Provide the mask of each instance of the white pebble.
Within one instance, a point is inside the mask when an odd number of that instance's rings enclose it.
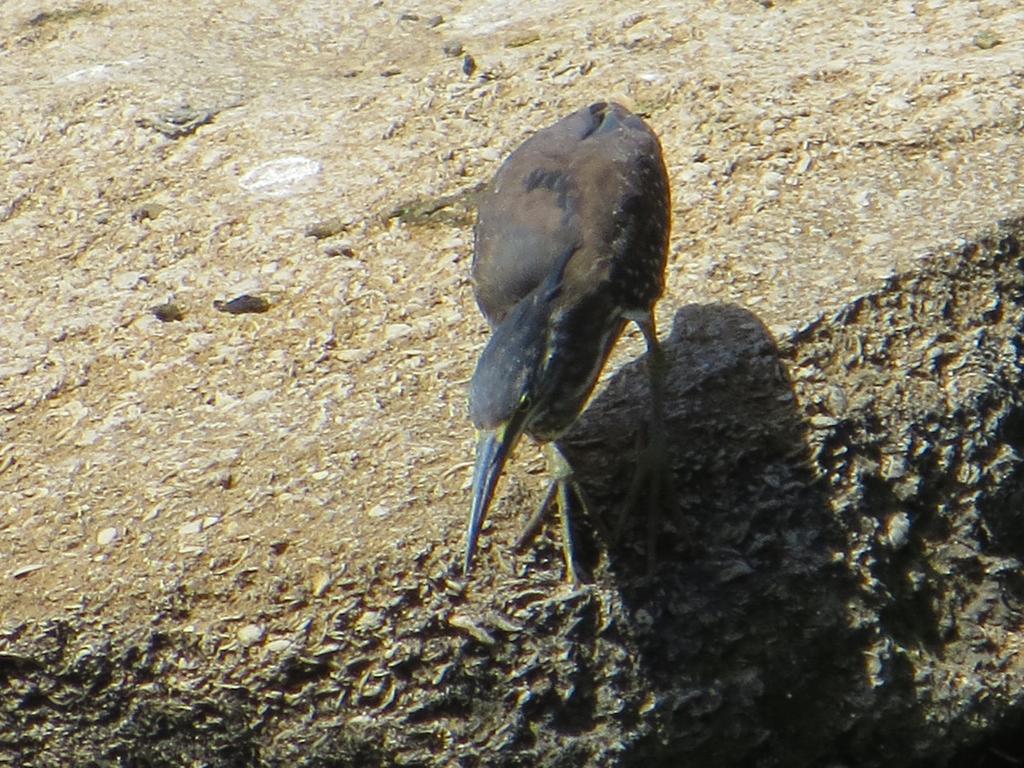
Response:
[[[239,181],[239,185],[247,191],[260,194],[275,195],[284,195],[289,193],[295,185],[319,173],[322,165],[316,160],[299,156],[282,158],[262,164],[246,174]]]
[[[249,647],[261,641],[265,633],[265,629],[260,625],[250,624],[242,627],[238,630],[237,635],[240,643],[245,647]]]
[[[193,535],[202,531],[204,526],[203,521],[198,519],[183,523],[178,529],[179,535]]]
[[[113,527],[108,527],[99,531],[97,535],[97,543],[101,546],[106,546],[112,543],[119,538],[119,532],[117,528]]]
[[[413,329],[410,325],[402,323],[392,323],[387,326],[385,330],[385,336],[387,341],[395,341],[406,337],[411,334]]]

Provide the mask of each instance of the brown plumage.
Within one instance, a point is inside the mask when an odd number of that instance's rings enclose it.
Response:
[[[509,156],[480,197],[472,274],[477,302],[494,331],[481,356],[470,387],[470,413],[480,435],[474,479],[474,497],[464,567],[469,570],[480,526],[508,455],[523,432],[547,444],[568,429],[584,407],[611,349],[628,320],[636,321],[643,331],[652,355],[658,352],[652,308],[663,290],[670,223],[669,184],[658,138],[643,121],[620,105],[600,102],[578,111],[533,135]],[[558,469],[552,485],[557,489],[567,538],[570,530],[566,505],[572,471],[552,443]],[[566,555],[573,572],[571,541],[566,540]]]

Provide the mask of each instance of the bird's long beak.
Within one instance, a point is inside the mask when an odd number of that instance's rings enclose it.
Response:
[[[499,425],[493,430],[481,430],[478,437],[473,482],[473,499],[468,531],[463,573],[468,575],[485,515],[491,503],[496,485],[501,475],[507,459],[522,434],[526,413],[518,410],[508,422]]]

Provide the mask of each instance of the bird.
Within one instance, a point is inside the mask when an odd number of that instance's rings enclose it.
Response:
[[[567,431],[582,412],[611,351],[629,321],[636,323],[645,338],[652,399],[651,451],[664,453],[663,386],[665,359],[657,337],[654,308],[663,291],[670,232],[670,185],[659,138],[642,118],[616,102],[602,101],[583,108],[534,133],[509,155],[478,197],[471,276],[476,302],[492,329],[469,384],[469,414],[477,432],[471,508],[462,571],[469,575],[483,522],[508,459],[523,433],[544,447],[551,477],[546,498],[521,535],[517,546],[532,533],[557,495],[567,576],[574,581],[584,580],[574,553],[570,507],[573,496],[586,508],[585,498],[569,463],[555,441]]]

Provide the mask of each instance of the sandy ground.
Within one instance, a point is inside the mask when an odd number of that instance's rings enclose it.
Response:
[[[662,136],[674,189],[674,237],[660,319],[664,328],[686,303],[727,302],[748,308],[780,337],[906,269],[935,246],[1021,209],[1024,198],[1024,10],[1015,2],[651,2],[628,11],[597,1],[520,3],[392,2],[55,3],[6,0],[0,23],[0,630],[45,617],[86,613],[111,626],[145,623],[157,606],[187,598],[190,625],[247,642],[268,642],[290,621],[289,605],[367,589],[367,572],[442,571],[457,558],[468,509],[473,436],[466,414],[465,385],[487,334],[468,285],[472,215],[467,196],[529,132],[590,101],[616,94],[629,98]],[[510,469],[484,535],[476,584],[481,591],[545,484],[541,456],[525,444]],[[227,315],[212,306],[242,294],[263,296],[272,306],[262,314]],[[619,346],[608,372],[641,354],[643,342],[633,333]],[[170,301],[184,318],[162,323],[150,309]]]

